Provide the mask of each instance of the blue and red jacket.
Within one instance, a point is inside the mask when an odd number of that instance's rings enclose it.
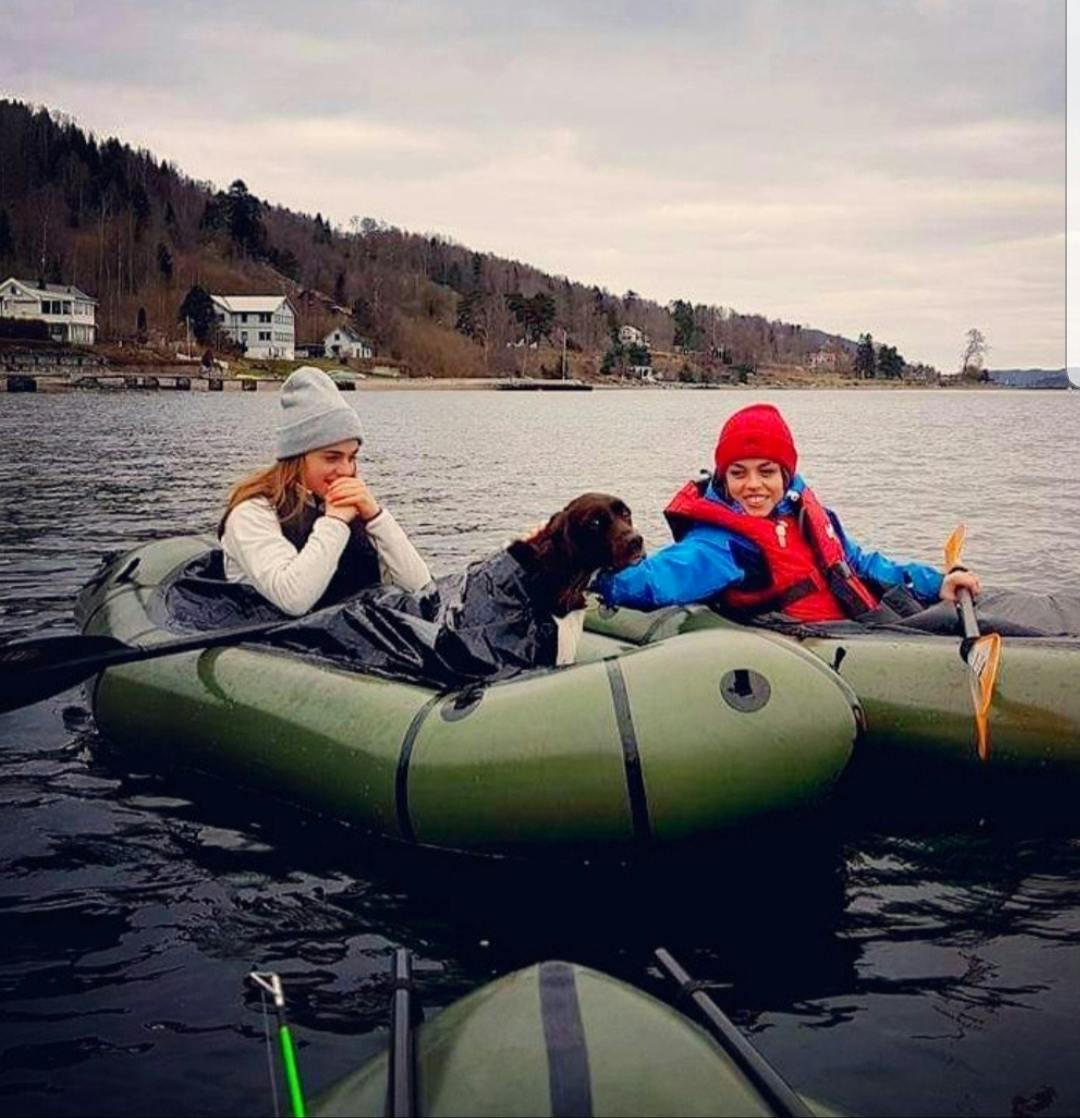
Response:
[[[802,530],[797,526],[800,507],[807,504],[805,482],[798,475],[770,518],[752,518],[735,504],[723,500],[711,485],[694,494],[685,486],[667,510],[677,541],[622,572],[600,574],[594,587],[608,605],[648,610],[670,605],[717,600],[739,614],[778,609],[801,620],[822,621],[857,615],[860,606],[838,599],[834,579],[839,573],[851,587],[845,572],[833,571],[831,580],[827,568],[842,559],[858,584],[869,582],[883,589],[902,585],[927,604],[938,599],[943,575],[924,563],[898,563],[877,552],[865,551],[845,535],[836,514],[822,508],[809,492],[809,503],[821,512],[816,541],[804,515]],[[830,524],[837,551],[830,556],[821,555],[819,548]],[[814,584],[808,592],[798,596],[796,583],[805,578]],[[783,548],[775,525],[785,525]],[[860,588],[852,590],[865,605]],[[775,536],[775,546],[770,546],[768,532]],[[785,593],[795,587],[794,601]]]

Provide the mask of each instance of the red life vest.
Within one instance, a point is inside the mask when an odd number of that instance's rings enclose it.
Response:
[[[760,589],[746,591],[733,586],[720,593],[724,605],[736,613],[755,614],[777,610],[798,621],[826,621],[856,618],[878,606],[878,600],[851,570],[829,514],[809,488],[796,495],[802,505],[798,516],[753,517],[703,495],[706,483],[690,481],[676,494],[664,513],[677,541],[695,522],[716,525],[758,545],[767,567],[768,584]]]

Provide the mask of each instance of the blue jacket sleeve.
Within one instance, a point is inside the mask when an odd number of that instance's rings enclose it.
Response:
[[[871,579],[885,587],[902,585],[908,588],[923,602],[929,604],[938,600],[944,576],[940,571],[926,564],[911,562],[896,562],[876,551],[866,551],[846,535],[836,515],[830,511],[830,516],[840,535],[849,564],[858,577]]]
[[[704,526],[692,528],[682,540],[661,549],[640,562],[615,573],[605,572],[598,576],[594,587],[607,605],[649,610],[666,606],[707,600],[728,586],[744,579],[744,572],[732,553],[730,533],[720,528]]]

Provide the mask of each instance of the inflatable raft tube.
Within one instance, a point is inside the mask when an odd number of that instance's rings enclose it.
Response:
[[[751,632],[784,647],[804,649],[832,668],[854,689],[868,722],[858,748],[868,753],[924,755],[979,766],[968,669],[959,654],[958,637],[891,629],[858,631],[849,622],[835,635],[812,635],[798,638],[738,624],[701,605],[669,608],[647,613],[627,609],[603,610],[594,603],[587,616],[586,629],[641,647],[704,631]],[[1006,769],[1080,771],[1080,639],[1058,636],[1006,636],[989,719],[991,765]]]
[[[108,669],[90,687],[96,725],[109,740],[174,763],[219,774],[393,839],[451,849],[495,849],[672,841],[720,830],[811,803],[829,789],[849,761],[858,726],[854,694],[814,657],[796,646],[755,632],[714,629],[638,644],[587,634],[578,663],[450,693],[381,678],[259,644],[204,650]],[[155,622],[150,608],[160,585],[209,545],[205,538],[183,537],[149,543],[113,561],[84,592],[78,608],[84,631],[140,645],[175,639],[176,633]]]
[[[583,1115],[608,1116],[733,1116],[829,1114],[827,1110],[794,1094],[767,1064],[767,1076],[754,1076],[706,1031],[668,1005],[612,977],[573,963],[550,961],[510,974],[461,999],[415,1030],[413,1106],[398,1111],[430,1116],[528,1116]],[[379,1116],[396,1111],[388,1106],[388,1072],[393,1057],[384,1052],[314,1100],[309,1113],[322,1116]]]

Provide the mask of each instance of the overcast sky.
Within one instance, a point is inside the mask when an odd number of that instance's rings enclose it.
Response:
[[[0,91],[65,112],[99,135],[114,134],[222,187],[239,176],[261,197],[347,225],[352,215],[375,217],[413,231],[429,231],[621,294],[628,288],[664,303],[679,296],[858,336],[864,331],[946,371],[957,368],[966,329],[980,327],[991,345],[990,365],[1059,367],[1065,363],[1066,0],[715,0],[711,3],[566,3],[308,2],[43,4],[38,0],[3,0]]]

